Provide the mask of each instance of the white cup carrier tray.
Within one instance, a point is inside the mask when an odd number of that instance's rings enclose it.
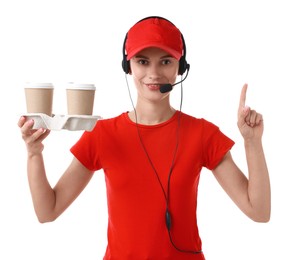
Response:
[[[94,127],[98,120],[103,119],[99,116],[83,115],[57,115],[49,116],[45,114],[41,113],[31,113],[23,115],[26,119],[27,120],[33,119],[34,122],[33,129],[46,128],[44,129],[55,130],[60,130],[64,129],[72,131],[83,130],[88,131],[92,131]]]

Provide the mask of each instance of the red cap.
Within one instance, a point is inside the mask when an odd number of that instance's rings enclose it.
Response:
[[[152,18],[147,18],[137,23],[128,31],[127,36],[125,48],[127,55],[127,60],[129,60],[135,55],[142,50],[149,47],[156,47],[161,49],[167,52],[179,61],[183,53],[183,44],[181,36],[181,33],[177,27],[167,20],[162,18],[154,17]]]

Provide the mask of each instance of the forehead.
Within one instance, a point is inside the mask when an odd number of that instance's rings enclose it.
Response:
[[[149,47],[142,50],[135,55],[135,57],[143,56],[144,57],[151,57],[151,56],[168,58],[172,58],[174,57],[167,52],[159,48],[155,47]]]

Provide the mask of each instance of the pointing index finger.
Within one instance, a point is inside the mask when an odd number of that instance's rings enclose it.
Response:
[[[246,98],[246,94],[248,85],[246,84],[244,84],[242,89],[241,92],[239,105],[239,109],[243,109],[245,106]]]

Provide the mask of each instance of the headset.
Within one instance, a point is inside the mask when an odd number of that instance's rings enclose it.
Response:
[[[178,73],[179,75],[183,75],[186,71],[187,70],[189,70],[190,65],[187,63],[186,58],[186,46],[184,38],[182,33],[181,32],[181,36],[183,47],[183,54],[180,59],[179,62],[179,68]],[[122,66],[123,70],[127,75],[130,71],[130,63],[127,59],[127,57],[125,47],[127,39],[127,34],[126,34],[123,45],[122,50],[123,57],[122,62]],[[146,17],[137,22],[136,24],[148,19],[155,18],[162,19],[170,23],[175,26],[172,22],[165,18],[158,16],[148,16],[150,17]]]
[[[125,47],[127,38],[127,34],[126,34],[123,45],[122,51],[123,55],[122,66],[123,70],[125,73],[125,77],[127,84],[132,105],[134,110],[137,130],[140,142],[147,158],[155,174],[163,192],[166,202],[165,222],[168,233],[169,239],[173,247],[178,251],[183,253],[196,254],[200,254],[204,253],[200,250],[182,249],[175,244],[173,240],[171,232],[172,220],[171,214],[169,210],[169,204],[170,182],[177,151],[179,142],[179,133],[181,113],[182,101],[182,94],[181,97],[180,112],[178,120],[176,140],[176,146],[174,151],[174,155],[172,161],[168,176],[167,187],[167,193],[164,189],[158,174],[143,142],[138,125],[137,116],[136,110],[133,104],[133,100],[132,100],[128,84],[126,74],[129,74],[130,70],[130,63],[127,59],[127,56],[125,52]],[[162,85],[160,89],[161,93],[165,93],[166,92],[171,91],[173,86],[182,82],[186,79],[189,71],[190,66],[186,60],[186,45],[183,36],[181,32],[181,37],[183,45],[183,54],[179,61],[179,68],[178,73],[181,75],[187,71],[186,76],[180,81],[172,85],[168,84]],[[137,22],[138,23],[147,19],[154,18],[164,19],[175,26],[172,22],[162,17],[156,16],[150,16],[145,18],[144,18]],[[182,92],[182,86],[181,89]]]

